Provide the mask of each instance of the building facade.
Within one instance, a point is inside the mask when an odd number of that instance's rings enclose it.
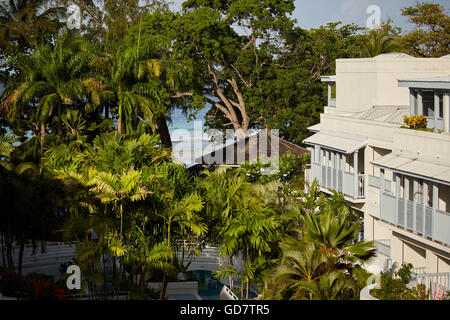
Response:
[[[336,61],[336,76],[322,77],[329,87],[329,99],[319,124],[309,128],[314,134],[304,141],[311,151],[311,168],[306,174],[307,185],[316,179],[322,191],[328,193],[332,190],[341,191],[350,205],[364,217],[364,240],[375,241],[379,254],[372,263],[383,269],[390,263],[412,263],[417,273],[431,274],[450,273],[450,56],[438,58],[416,58],[403,54],[384,54],[373,58],[353,59],[340,59]],[[427,130],[409,129],[404,122],[404,116],[423,115],[427,118]],[[330,96],[335,85],[336,97]]]

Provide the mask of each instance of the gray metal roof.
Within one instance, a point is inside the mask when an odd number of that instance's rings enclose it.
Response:
[[[329,149],[335,150],[349,154],[353,153],[358,150],[366,146],[368,142],[366,137],[339,132],[327,131],[323,130],[304,140],[303,143],[310,145],[317,145],[322,146]]]
[[[409,115],[409,106],[375,106],[370,109],[352,116],[353,118],[357,118],[363,120],[378,121],[388,123],[399,124],[403,124],[403,119],[405,115]]]
[[[386,168],[394,171],[401,172],[434,180],[444,184],[450,185],[450,166],[446,165],[427,162],[417,159],[410,158],[404,157],[397,155],[391,153],[383,157],[372,162],[373,165],[376,166]]]

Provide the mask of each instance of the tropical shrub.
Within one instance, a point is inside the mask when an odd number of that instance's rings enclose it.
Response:
[[[387,272],[381,274],[380,288],[371,290],[371,295],[376,298],[382,300],[427,300],[428,296],[427,291],[425,285],[420,284],[415,287],[408,287],[411,277],[412,264],[402,264],[401,268],[395,273],[395,277],[393,277]]]
[[[290,182],[296,182],[303,179],[305,166],[310,160],[310,154],[296,155],[289,151],[282,155],[277,164],[279,169],[274,171],[271,167],[271,163],[267,161],[262,161],[259,159],[241,164],[237,171],[239,175],[246,177],[249,182],[266,183],[271,181]]]
[[[421,116],[415,115],[417,116],[404,116],[404,122],[409,128],[418,129],[426,129],[427,127],[427,118],[423,115],[419,115]]]
[[[70,294],[69,290],[65,290],[51,281],[47,281],[33,278],[33,274],[31,274],[24,277],[22,274],[13,272],[3,274],[0,280],[0,291],[4,296],[15,297],[27,300],[68,300],[65,296]],[[36,278],[43,278],[43,275],[35,274],[39,277]]]
[[[69,300],[64,294],[70,294],[70,290],[65,290],[54,283],[49,281],[42,281],[31,278],[27,280],[27,284],[25,294],[23,298],[33,300]]]
[[[24,276],[22,274],[14,272],[3,273],[0,279],[0,291],[3,296],[16,297],[20,297],[26,285],[26,281]]]

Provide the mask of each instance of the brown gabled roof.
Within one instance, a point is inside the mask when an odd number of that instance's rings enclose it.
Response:
[[[247,137],[243,140],[218,149],[210,153],[204,155],[200,158],[195,159],[196,164],[209,165],[222,165],[237,166],[247,161],[251,161],[260,157],[271,157],[272,155],[276,155],[277,151],[276,143],[278,142],[278,153],[280,157],[289,151],[296,155],[302,155],[309,152],[308,150],[302,147],[278,137],[268,134],[264,129],[257,134]],[[220,159],[219,163],[216,162]]]

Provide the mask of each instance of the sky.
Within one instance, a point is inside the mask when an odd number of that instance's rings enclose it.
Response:
[[[413,25],[408,22],[408,18],[401,15],[401,8],[415,5],[416,0],[295,0],[295,10],[292,17],[297,20],[297,25],[305,29],[316,28],[327,23],[341,21],[345,24],[354,23],[364,27],[367,25],[367,21],[371,14],[367,14],[367,10],[369,6],[374,5],[380,7],[381,21],[391,18],[396,26],[400,27],[405,31],[412,29]],[[447,14],[450,14],[450,0],[432,0],[426,2],[432,2],[441,4],[446,10]],[[172,0],[171,8],[181,8],[181,4],[184,0]]]

